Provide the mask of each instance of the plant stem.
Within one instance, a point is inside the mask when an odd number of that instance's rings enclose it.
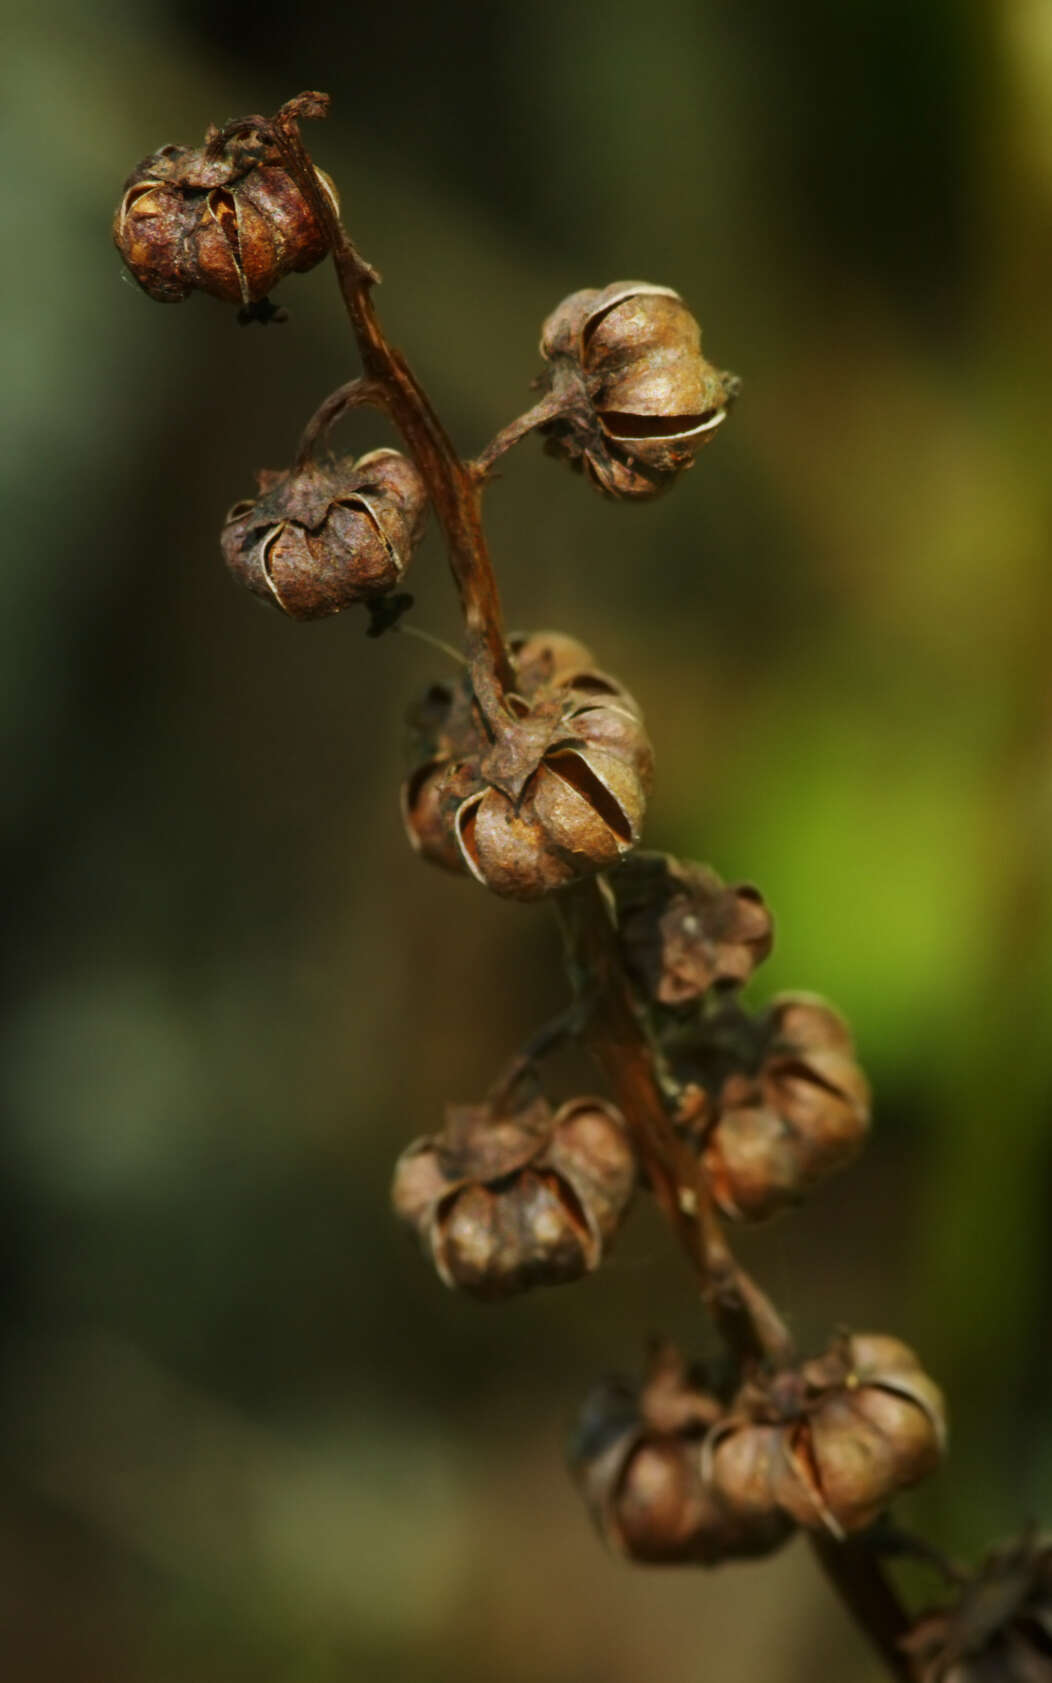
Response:
[[[504,693],[513,686],[513,675],[504,638],[501,606],[494,571],[481,521],[481,491],[472,473],[460,459],[425,394],[399,351],[387,342],[370,293],[377,276],[353,246],[328,196],[322,189],[299,132],[296,100],[278,112],[271,127],[287,168],[328,235],[339,285],[367,378],[383,388],[386,406],[426,482],[435,512],[447,541],[450,564],[459,593],[479,703],[492,727],[499,724]]]
[[[552,389],[532,407],[500,430],[470,466],[473,475],[480,483],[489,476],[499,458],[530,433],[564,413],[568,406],[568,397],[562,390]]]
[[[587,976],[596,993],[587,1033],[589,1043],[636,1138],[642,1162],[659,1203],[700,1275],[702,1298],[726,1344],[741,1362],[763,1357],[781,1366],[794,1359],[791,1334],[773,1304],[732,1255],[700,1168],[669,1120],[648,1039],[618,952],[615,934],[598,885],[593,879],[564,892],[561,905],[572,973]],[[864,1539],[837,1541],[823,1533],[811,1536],[815,1557],[836,1592],[895,1677],[911,1679],[910,1663],[898,1645],[910,1622],[900,1600]]]
[[[237,129],[258,126],[272,134],[289,172],[327,233],[341,292],[363,363],[364,380],[339,389],[323,404],[304,437],[308,447],[349,401],[378,401],[390,414],[424,479],[446,539],[464,618],[476,698],[492,730],[508,722],[503,697],[515,684],[505,640],[499,595],[481,518],[481,481],[502,452],[565,406],[553,393],[496,436],[475,465],[462,462],[405,359],[385,338],[370,293],[379,276],[359,255],[318,178],[298,130],[299,117],[325,115],[327,96],[308,93],[282,107],[272,121],[249,118],[214,137],[213,146]],[[700,1164],[673,1125],[663,1096],[648,1033],[624,968],[600,884],[593,878],[564,890],[557,903],[564,922],[569,968],[589,1006],[585,1035],[629,1124],[653,1193],[699,1276],[703,1300],[725,1341],[741,1363],[761,1358],[782,1365],[793,1360],[792,1336],[772,1303],[736,1260],[727,1243]],[[895,1677],[908,1680],[912,1672],[897,1643],[907,1626],[906,1614],[864,1539],[839,1542],[821,1534],[812,1538],[814,1554]]]
[[[312,457],[319,442],[339,419],[352,408],[369,404],[385,408],[386,393],[382,383],[358,378],[336,389],[325,398],[306,425],[300,439],[295,460],[296,470],[302,469]]]
[[[781,1365],[792,1359],[792,1337],[773,1305],[735,1260],[726,1241],[702,1171],[688,1144],[677,1135],[664,1101],[650,1044],[620,957],[615,935],[598,883],[593,878],[564,891],[561,903],[572,972],[587,977],[595,996],[585,1035],[630,1125],[653,1192],[700,1277],[703,1300],[727,1343],[741,1361],[765,1357]]]
[[[892,1674],[906,1683],[911,1683],[914,1675],[909,1658],[899,1645],[909,1626],[909,1618],[898,1596],[864,1538],[833,1539],[827,1532],[813,1532],[809,1538],[815,1557],[843,1604],[866,1634]]]

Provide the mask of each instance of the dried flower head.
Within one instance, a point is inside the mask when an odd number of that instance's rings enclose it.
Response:
[[[919,1683],[1052,1683],[1052,1541],[1031,1533],[990,1553],[978,1571],[965,1582],[955,1605],[922,1615],[902,1643],[917,1669]]]
[[[113,225],[113,239],[133,278],[158,302],[179,302],[195,289],[243,307],[263,299],[285,273],[312,269],[327,254],[328,236],[283,165],[274,141],[258,129],[246,128],[224,140],[211,128],[201,149],[168,145],[143,160],[127,179]],[[335,190],[325,172],[316,170],[318,181],[335,210],[339,210]]]
[[[672,1053],[683,1091],[679,1122],[699,1153],[717,1206],[731,1219],[758,1222],[801,1200],[828,1177],[848,1164],[864,1144],[870,1121],[868,1081],[855,1061],[849,1027],[830,1005],[810,994],[788,993],[777,997],[762,1018],[751,1018],[737,1006],[692,1026]]]
[[[743,985],[770,952],[773,940],[772,917],[758,890],[746,884],[727,887],[712,869],[661,854],[636,852],[610,877],[617,905],[619,941],[629,969],[650,996],[670,1008],[691,1004],[712,988]]]
[[[398,1160],[391,1194],[396,1213],[415,1230],[445,1284],[484,1299],[501,1299],[541,1284],[554,1285],[574,1280],[597,1268],[626,1210],[636,1183],[635,1158],[621,1114],[603,1099],[579,1098],[566,1102],[555,1113],[541,1096],[508,1102],[448,1107],[443,1132],[414,1141]]]
[[[578,1428],[571,1462],[599,1532],[613,1549],[636,1561],[655,1564],[685,1563],[712,1566],[726,1560],[768,1554],[787,1538],[793,1528],[790,1518],[773,1505],[766,1514],[741,1515],[727,1505],[702,1475],[702,1447],[706,1436],[723,1415],[722,1405],[672,1346],[662,1345],[654,1349],[646,1381],[640,1390],[615,1381],[599,1388],[586,1402]]]
[[[691,465],[699,448],[709,441],[724,419],[738,384],[734,377],[713,368],[702,355],[700,329],[677,292],[646,282],[616,282],[600,290],[587,289],[568,296],[544,323],[540,347],[553,381],[572,398],[563,413],[545,427],[549,450],[582,467],[596,488],[614,497],[652,497],[680,471]]]
[[[236,504],[229,513],[220,539],[225,557],[232,572],[256,594],[296,620],[324,617],[392,590],[401,580],[426,517],[427,495],[413,462],[393,449],[379,449],[355,461],[350,457],[324,464],[309,461],[289,473],[260,473],[260,497]]]
[[[772,1503],[802,1526],[841,1535],[867,1527],[899,1491],[919,1481],[935,1468],[945,1447],[946,1425],[942,1395],[905,1343],[885,1335],[859,1334],[837,1339],[827,1354],[798,1368],[747,1380],[725,1419],[714,1426],[705,1445],[705,1474],[725,1502],[743,1515],[768,1512]]]
[[[483,719],[467,678],[456,688],[432,687],[416,716],[421,762],[403,788],[403,814],[411,843],[423,856],[447,868],[464,871],[501,896],[529,901],[617,862],[638,841],[652,774],[651,751],[636,703],[617,681],[596,670],[589,650],[558,632],[512,638],[510,647],[518,689],[507,699],[508,715],[494,727]]]

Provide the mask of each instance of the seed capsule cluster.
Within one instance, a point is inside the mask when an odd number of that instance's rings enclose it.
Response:
[[[296,620],[316,619],[387,593],[401,581],[424,522],[428,505],[425,487],[412,461],[393,449],[379,449],[355,461],[349,457],[323,465],[309,461],[293,472],[259,473],[260,497],[233,505],[221,535],[222,551],[232,574],[256,594]]]
[[[750,1378],[705,1442],[705,1478],[736,1511],[762,1513],[777,1510],[805,1529],[824,1528],[838,1536],[867,1527],[898,1492],[918,1482],[936,1467],[946,1443],[945,1409],[941,1393],[922,1368],[914,1352],[895,1337],[869,1334],[840,1338],[826,1355],[796,1368]]]
[[[578,291],[563,301],[543,325],[540,349],[549,369],[549,379],[575,391],[578,400],[545,428],[550,451],[582,469],[597,489],[614,498],[650,498],[665,488],[694,458],[721,425],[737,389],[736,378],[713,368],[702,355],[700,328],[676,291],[646,282],[616,282],[604,288]]]
[[[132,276],[158,302],[181,302],[195,289],[242,307],[262,300],[285,273],[312,269],[328,253],[327,235],[282,164],[277,148],[264,134],[250,129],[219,145],[212,130],[200,149],[167,145],[143,160],[127,179],[114,222],[113,238]],[[337,212],[336,188],[320,169],[317,181]]]
[[[627,966],[643,990],[662,1006],[690,1006],[714,988],[739,986],[748,981],[757,965],[769,955],[773,942],[773,919],[758,890],[748,884],[726,887],[712,869],[663,854],[637,853],[623,865],[612,885],[616,899],[620,942]]]
[[[405,829],[419,856],[515,901],[560,894],[578,998],[561,1032],[607,1043],[605,1065],[625,1109],[589,1095],[554,1105],[543,1095],[532,1050],[481,1104],[448,1106],[441,1128],[409,1144],[395,1166],[392,1201],[445,1285],[487,1302],[584,1277],[603,1263],[639,1186],[655,1193],[686,1246],[735,1360],[718,1382],[660,1345],[642,1385],[607,1384],[588,1401],[573,1466],[601,1535],[632,1561],[704,1565],[772,1553],[799,1527],[840,1537],[867,1528],[894,1497],[934,1467],[946,1441],[943,1398],[908,1346],[884,1334],[842,1334],[821,1357],[798,1363],[774,1311],[751,1310],[718,1217],[757,1222],[802,1199],[858,1152],[869,1128],[869,1092],[844,1019],[814,995],[783,993],[757,1012],[740,995],[773,946],[773,919],[757,888],[725,884],[709,867],[638,850],[654,769],[639,705],[574,636],[545,631],[504,639],[487,552],[478,535],[479,488],[498,455],[533,428],[607,497],[645,499],[667,488],[723,424],[739,383],[703,357],[699,326],[676,291],[639,280],[574,292],[543,323],[543,398],[471,464],[457,458],[403,358],[386,344],[367,291],[377,278],[338,228],[336,189],[305,155],[294,122],[324,113],[325,96],[302,95],[277,113],[210,130],[202,148],[162,147],[128,177],[113,234],[133,277],[158,302],[180,301],[196,288],[241,308],[242,319],[267,319],[266,294],[285,273],[314,267],[333,244],[367,376],[331,394],[308,426],[292,469],[259,474],[259,494],[231,508],[220,541],[232,575],[294,621],[320,618],[367,603],[378,635],[412,598],[383,599],[402,582],[433,496],[464,602],[470,657],[458,682],[433,685],[413,711],[413,768],[401,792]],[[1047,1548],[1013,1556],[997,1622],[981,1614],[982,1595],[919,1623],[908,1641],[926,1683],[1048,1683],[1052,1606]],[[328,454],[327,430],[349,406],[379,403],[397,423],[415,459],[385,447],[356,458]],[[589,915],[591,943],[573,944]],[[981,1581],[1004,1578],[1000,1558]]]
[[[1052,1683],[1052,1539],[1031,1530],[1019,1538],[990,1552],[975,1573],[959,1581],[958,1596],[950,1606],[927,1611],[917,1620],[901,1644],[916,1669],[918,1683]]]
[[[454,688],[432,688],[416,712],[421,760],[403,788],[403,811],[410,842],[423,857],[447,869],[467,873],[499,895],[529,901],[617,863],[638,841],[652,776],[652,754],[637,705],[620,683],[596,669],[590,651],[576,640],[557,633],[540,633],[511,640],[516,685],[507,719],[495,728],[481,715],[469,681]]]
[[[485,1300],[501,1299],[537,1286],[568,1283],[597,1268],[620,1223],[636,1185],[635,1157],[622,1116],[613,1106],[599,1099],[576,1098],[555,1111],[537,1094],[511,1105],[449,1106],[443,1131],[410,1144],[396,1165],[391,1199],[397,1214],[416,1232],[444,1284]]]
[[[638,1388],[616,1381],[600,1387],[585,1403],[571,1452],[571,1464],[600,1534],[612,1549],[640,1563],[714,1566],[730,1559],[755,1557],[773,1552],[793,1531],[792,1519],[773,1506],[765,1512],[736,1510],[703,1474],[703,1451],[709,1434],[724,1416],[724,1406],[705,1381],[704,1373],[690,1369],[675,1346],[661,1345],[654,1351],[644,1384]]]
[[[850,1033],[844,1020],[826,1002],[805,994],[778,995],[767,1012],[752,1020],[742,1014],[736,1026],[742,1031],[740,1060],[717,1045],[710,1051],[705,1039],[714,1029],[709,1024],[680,1053],[680,1070],[695,1071],[708,1088],[691,1083],[684,1088],[680,1115],[702,1162],[716,1202],[725,1215],[735,1220],[760,1221],[799,1201],[822,1182],[851,1162],[863,1145],[870,1126],[869,1086],[854,1058]]]
[[[571,1460],[598,1529],[613,1548],[642,1563],[716,1565],[728,1560],[771,1553],[797,1529],[825,1530],[838,1538],[868,1526],[896,1494],[918,1481],[936,1466],[945,1442],[945,1413],[941,1394],[906,1345],[883,1334],[840,1337],[825,1355],[796,1367],[755,1371],[736,1393],[725,1399],[670,1346],[657,1349],[644,1384],[638,1390],[622,1383],[605,1386],[586,1402]]]

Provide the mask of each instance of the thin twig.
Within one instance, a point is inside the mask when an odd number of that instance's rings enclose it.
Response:
[[[741,1360],[766,1358],[782,1365],[793,1357],[792,1337],[773,1305],[738,1264],[725,1240],[705,1179],[687,1142],[678,1135],[665,1105],[652,1054],[621,959],[611,922],[597,882],[592,879],[563,892],[560,904],[573,971],[588,977],[596,995],[586,1030],[587,1038],[629,1123],[654,1193],[699,1275],[703,1299],[726,1342]]]
[[[295,465],[297,470],[301,470],[313,456],[318,444],[338,420],[353,408],[366,405],[386,408],[386,391],[381,382],[357,378],[336,389],[325,398],[305,426],[296,452]]]
[[[504,636],[499,592],[481,521],[480,490],[468,468],[462,463],[430,403],[399,351],[387,342],[372,300],[371,288],[378,276],[353,246],[332,203],[322,189],[299,132],[297,102],[291,102],[274,118],[273,131],[287,168],[328,235],[338,281],[367,378],[384,386],[388,409],[424,479],[448,546],[450,563],[460,598],[473,668],[478,667],[478,698],[492,729],[500,728],[503,695],[514,682]]]
[[[582,1033],[589,1008],[587,1000],[575,999],[568,1007],[546,1022],[523,1044],[491,1085],[487,1096],[490,1102],[495,1104],[508,1097],[520,1080],[532,1072],[540,1060]]]
[[[469,466],[473,476],[481,482],[489,476],[498,460],[510,449],[533,431],[553,420],[566,411],[568,404],[567,394],[558,390],[551,390],[537,404],[504,427]]]

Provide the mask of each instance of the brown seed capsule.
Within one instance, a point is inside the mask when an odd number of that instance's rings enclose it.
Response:
[[[854,1059],[848,1027],[832,1008],[812,995],[786,994],[777,998],[764,1018],[757,1022],[738,1010],[731,1023],[742,1030],[741,1043],[733,1049],[701,1038],[679,1055],[685,1087],[683,1121],[700,1154],[713,1195],[721,1211],[731,1219],[760,1221],[795,1203],[852,1160],[865,1140],[870,1120],[868,1083]],[[702,1035],[711,1035],[721,1024],[719,1018],[703,1025]]]
[[[411,843],[425,857],[448,868],[466,871],[499,895],[528,901],[617,862],[638,841],[652,774],[651,751],[636,704],[617,681],[593,669],[589,650],[557,632],[513,639],[510,646],[519,693],[508,698],[508,716],[492,732],[481,720],[467,678],[456,688],[430,692],[423,716],[417,715],[419,766],[403,788],[403,814]]]
[[[538,1285],[570,1282],[597,1268],[628,1206],[635,1183],[635,1159],[624,1122],[616,1108],[599,1099],[572,1099],[553,1114],[545,1099],[536,1097],[515,1107],[448,1106],[443,1132],[413,1142],[396,1165],[392,1194],[395,1212],[417,1232],[444,1283],[485,1300],[501,1299]]]
[[[901,1645],[913,1662],[920,1683],[1052,1683],[1052,1540],[1030,1534],[991,1553],[974,1576],[965,1582],[955,1605],[927,1613],[917,1620]]]
[[[262,299],[285,273],[312,269],[327,254],[328,237],[284,167],[274,141],[257,129],[245,129],[220,144],[211,130],[203,148],[167,146],[143,160],[127,180],[113,226],[113,239],[132,275],[150,296],[160,302],[181,302],[194,288],[243,307]],[[318,181],[335,209],[339,209],[332,181],[318,169]]]
[[[693,461],[697,451],[717,430],[738,387],[734,377],[711,368],[701,353],[700,328],[675,291],[645,282],[617,282],[601,290],[587,289],[571,295],[558,306],[542,328],[541,352],[550,366],[552,383],[577,400],[568,402],[565,412],[545,427],[549,449],[582,467],[597,488],[614,497],[652,497]]]
[[[867,1527],[899,1491],[919,1481],[937,1465],[945,1445],[946,1428],[943,1398],[908,1346],[885,1335],[856,1335],[839,1339],[825,1356],[774,1376],[748,1380],[725,1419],[713,1427],[705,1445],[705,1473],[724,1502],[745,1516],[773,1505],[805,1528],[825,1529],[838,1536]]]
[[[712,1566],[728,1559],[768,1554],[790,1535],[793,1522],[773,1505],[766,1514],[743,1516],[727,1507],[702,1475],[701,1452],[705,1436],[722,1416],[722,1407],[671,1346],[661,1346],[654,1352],[647,1381],[640,1391],[615,1383],[601,1388],[585,1403],[572,1456],[573,1467],[599,1531],[611,1547],[635,1561],[656,1564],[688,1563]]]
[[[710,868],[656,853],[635,853],[610,877],[617,905],[619,942],[633,976],[651,996],[667,1007],[691,1004],[713,987],[742,985],[772,949],[773,931],[771,915],[757,889],[745,884],[727,888]]]
[[[427,507],[426,489],[413,463],[393,449],[380,449],[354,461],[350,457],[324,465],[308,462],[290,473],[260,473],[261,497],[234,505],[220,537],[224,555],[231,570],[252,591],[293,618],[307,620],[334,614],[349,606],[385,594],[400,582],[422,527]]]

